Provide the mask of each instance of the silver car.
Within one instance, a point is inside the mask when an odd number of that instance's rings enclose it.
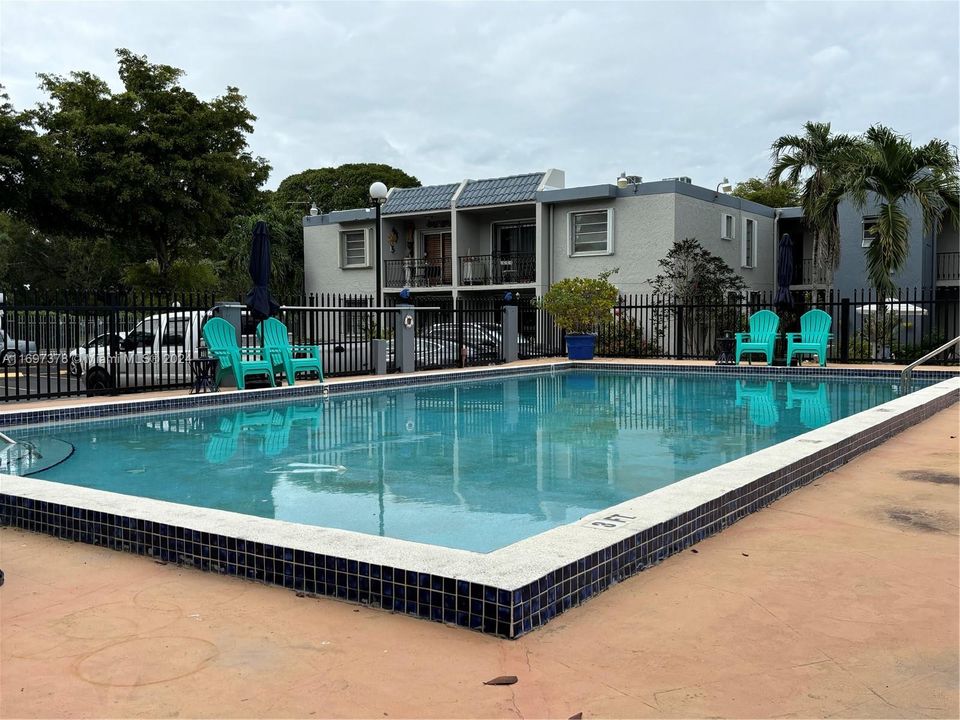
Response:
[[[8,336],[4,330],[0,329],[0,364],[8,367],[16,365],[21,360],[28,355],[36,354],[36,345],[33,341],[16,340]]]

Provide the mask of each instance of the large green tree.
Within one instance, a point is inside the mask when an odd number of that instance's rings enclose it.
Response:
[[[800,204],[800,191],[798,185],[790,182],[773,182],[767,179],[757,178],[750,178],[737,184],[731,195],[774,208],[792,207]]]
[[[0,292],[28,286],[37,289],[56,290],[71,289],[114,288],[121,285],[122,265],[110,244],[102,238],[79,238],[41,233],[24,221],[7,212],[0,212]]]
[[[265,160],[252,157],[246,143],[255,121],[238,89],[229,86],[224,95],[205,102],[181,86],[182,70],[150,61],[125,49],[117,50],[122,91],[113,93],[105,82],[89,72],[72,72],[69,77],[41,74],[41,87],[51,98],[30,112],[30,119],[46,150],[34,174],[42,177],[45,193],[29,193],[21,211],[41,233],[107,241],[124,260],[134,264],[154,263],[160,286],[173,284],[170,271],[176,261],[200,257],[211,249],[233,215],[250,211],[270,170]]]
[[[283,180],[271,198],[273,204],[280,206],[290,203],[303,204],[304,213],[312,201],[321,212],[366,207],[370,204],[368,187],[376,181],[382,182],[389,188],[399,187],[404,188],[422,186],[417,178],[389,165],[374,163],[353,163],[328,168],[310,169],[290,176]]]
[[[218,241],[216,256],[220,291],[227,297],[240,298],[252,286],[248,269],[253,228],[258,220],[266,222],[270,231],[271,241],[271,273],[269,286],[273,294],[282,301],[293,301],[303,293],[303,244],[302,211],[293,206],[268,205],[255,213],[237,216],[230,221],[227,231]]]
[[[861,211],[871,201],[877,201],[877,218],[874,238],[866,251],[868,276],[882,299],[894,288],[891,274],[901,269],[908,256],[910,220],[905,206],[912,202],[920,209],[925,233],[941,226],[946,219],[956,224],[958,217],[958,159],[956,151],[946,141],[935,139],[919,147],[914,147],[909,139],[882,125],[875,125],[866,131],[857,145],[848,154],[842,188]]]
[[[802,183],[800,203],[804,211],[805,222],[813,237],[813,257],[818,269],[832,271],[840,261],[840,237],[838,215],[838,205],[843,193],[842,177],[845,163],[849,153],[856,144],[856,139],[846,134],[831,134],[831,123],[805,122],[803,135],[784,135],[772,143],[773,166],[767,178],[772,182],[780,182],[785,174],[787,183],[796,185]]]

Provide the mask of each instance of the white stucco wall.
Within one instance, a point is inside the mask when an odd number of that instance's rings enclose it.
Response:
[[[358,222],[353,223],[322,225],[315,225],[304,227],[304,281],[306,293],[373,293],[375,289],[375,273],[373,265],[374,252],[373,241],[374,222]],[[340,231],[346,229],[363,229],[368,232],[370,265],[368,268],[340,269]],[[384,258],[390,253],[387,249]]]
[[[775,261],[774,222],[772,218],[678,194],[676,198],[676,239],[694,238],[708,251],[724,260],[733,270],[744,278],[748,291],[770,291],[774,289],[775,275]],[[742,267],[741,253],[746,219],[756,220],[755,268]],[[721,240],[721,223],[723,214],[732,215],[735,219],[734,238],[730,240]]]
[[[674,238],[674,195],[669,194],[654,195],[558,204],[547,210],[546,215],[553,229],[550,246],[551,264],[551,281],[573,276],[595,277],[602,271],[619,267],[619,272],[610,279],[625,294],[644,293],[652,291],[646,280],[656,275],[658,261],[670,247]],[[612,255],[584,256],[569,256],[569,214],[577,212],[610,208],[614,208],[614,246]]]

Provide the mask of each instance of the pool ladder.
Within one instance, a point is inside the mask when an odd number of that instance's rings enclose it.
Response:
[[[960,335],[952,340],[949,341],[915,361],[906,366],[901,372],[900,381],[900,391],[902,395],[908,392],[914,367],[918,366],[954,345],[960,344]]]

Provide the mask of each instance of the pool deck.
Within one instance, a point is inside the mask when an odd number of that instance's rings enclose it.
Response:
[[[0,717],[558,717],[777,717],[959,717],[960,513],[960,406],[954,405],[731,527],[556,618],[544,628],[512,641],[331,600],[298,597],[289,591],[8,528],[0,529],[0,562],[7,579],[0,591]],[[482,682],[500,675],[517,675],[515,686],[484,686]]]

